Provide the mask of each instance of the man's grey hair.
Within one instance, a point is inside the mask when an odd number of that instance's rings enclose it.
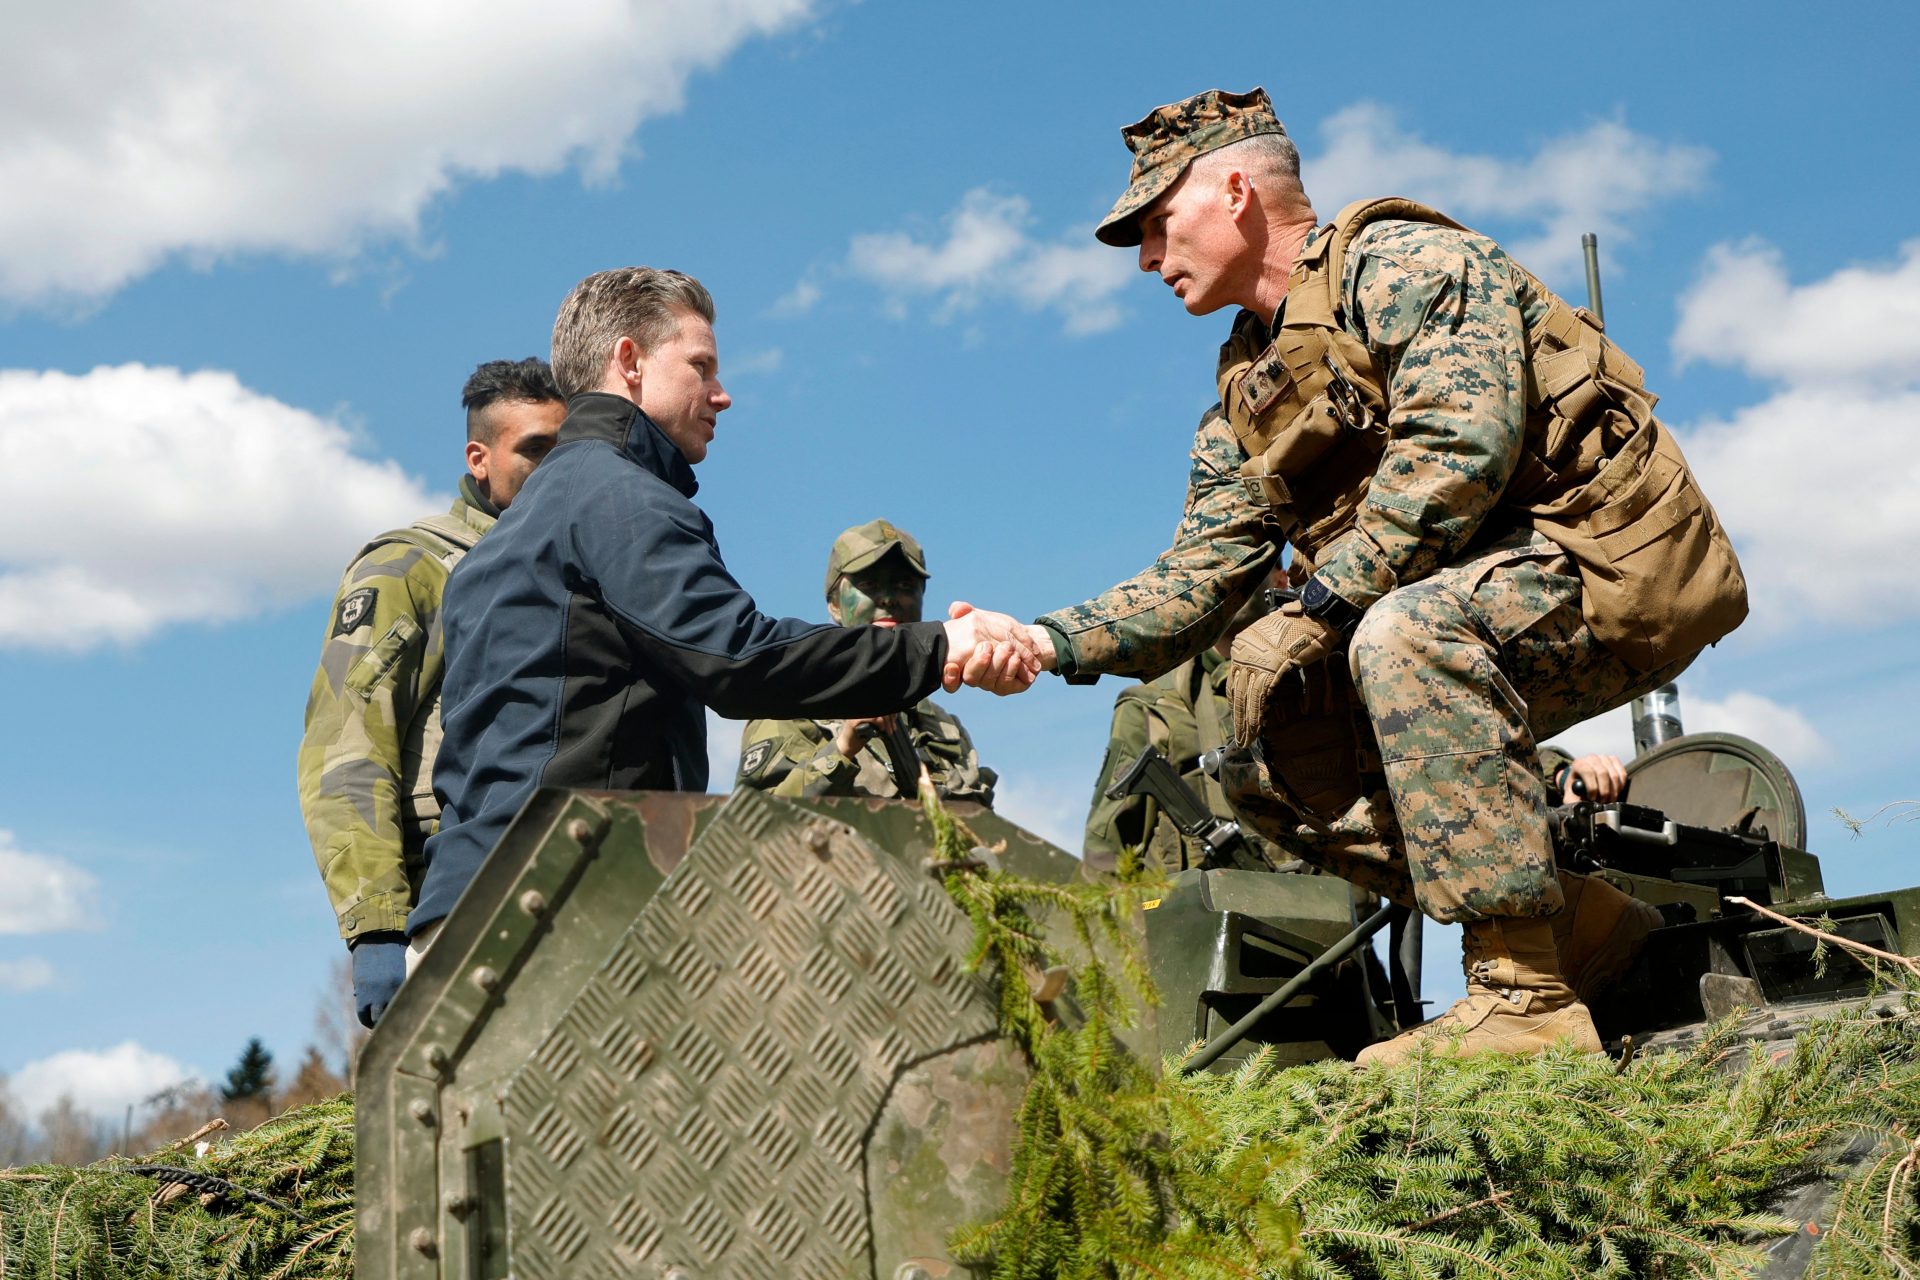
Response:
[[[673,270],[637,266],[597,272],[577,284],[560,307],[552,334],[551,369],[562,394],[568,398],[598,387],[615,344],[623,337],[629,337],[646,353],[676,336],[680,311],[690,311],[712,324],[716,313],[711,295],[695,278]]]
[[[1216,149],[1196,159],[1191,166],[1210,175],[1223,167],[1239,167],[1251,175],[1257,184],[1263,180],[1279,182],[1282,188],[1301,189],[1299,152],[1293,140],[1285,134],[1268,133],[1255,135]]]

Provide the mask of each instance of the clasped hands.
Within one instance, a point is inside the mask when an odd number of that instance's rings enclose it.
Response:
[[[950,693],[965,685],[982,688],[1001,696],[1017,693],[1030,687],[1041,671],[1054,668],[1057,659],[1050,636],[1042,627],[1022,623],[1007,614],[977,609],[965,602],[956,602],[949,606],[949,619],[944,625],[949,647],[943,674],[943,688]]]

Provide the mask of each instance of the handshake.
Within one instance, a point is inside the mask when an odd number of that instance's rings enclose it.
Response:
[[[1040,671],[1054,669],[1057,659],[1050,633],[1038,626],[1021,623],[1007,614],[978,610],[966,602],[956,602],[949,606],[949,619],[944,625],[949,646],[943,674],[943,688],[950,693],[965,685],[986,689],[998,695],[1016,694],[1030,687]]]

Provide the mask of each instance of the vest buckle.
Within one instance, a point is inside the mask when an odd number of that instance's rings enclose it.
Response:
[[[1331,376],[1326,389],[1329,404],[1338,420],[1349,430],[1365,433],[1377,430],[1378,424],[1374,413],[1358,389],[1346,376],[1329,354],[1322,357]]]

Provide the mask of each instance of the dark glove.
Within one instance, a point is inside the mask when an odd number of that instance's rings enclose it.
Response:
[[[394,997],[406,975],[407,936],[394,930],[361,935],[350,944],[351,966],[357,1018],[364,1027],[372,1028]]]
[[[1273,697],[1288,696],[1284,684],[1295,683],[1304,709],[1312,703],[1316,683],[1325,687],[1321,696],[1330,698],[1331,684],[1322,667],[1326,659],[1343,648],[1346,640],[1340,628],[1328,621],[1305,614],[1299,601],[1292,601],[1244,629],[1232,642],[1228,689],[1236,744],[1248,748],[1260,742]]]

